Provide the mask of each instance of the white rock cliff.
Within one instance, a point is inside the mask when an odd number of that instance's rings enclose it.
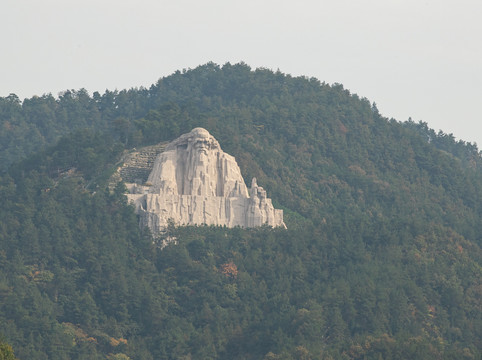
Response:
[[[284,226],[282,210],[274,209],[271,199],[267,198],[265,190],[256,184],[256,178],[252,180],[251,189],[247,189],[238,166],[234,157],[223,152],[217,140],[204,128],[195,128],[189,133],[183,135],[169,144],[157,158],[145,185],[126,184],[129,190],[128,198],[136,207],[136,211],[140,216],[141,226],[148,226],[155,235],[167,226],[169,218],[179,225],[217,225],[231,227],[256,227],[265,224],[275,227]]]

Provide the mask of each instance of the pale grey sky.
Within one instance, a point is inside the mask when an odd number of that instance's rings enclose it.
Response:
[[[466,141],[477,142],[482,148],[482,1],[476,0],[247,0],[240,1],[221,0],[75,0],[2,0],[0,7],[0,30],[3,36],[0,59],[0,97],[14,92],[21,98],[48,93],[55,95],[62,90],[85,88],[90,92],[148,86],[178,69],[192,68],[210,61],[220,64],[243,61],[252,67],[265,67],[291,74],[315,77],[328,83],[340,82],[352,92],[375,102],[382,115],[400,120],[423,120],[436,130],[440,129]]]

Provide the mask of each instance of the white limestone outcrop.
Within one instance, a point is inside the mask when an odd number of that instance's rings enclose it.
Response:
[[[223,152],[217,140],[204,128],[195,128],[189,133],[183,135],[169,144],[157,158],[145,185],[126,184],[129,190],[128,199],[135,204],[142,226],[148,226],[154,234],[166,227],[171,218],[177,225],[217,225],[231,227],[256,227],[265,224],[275,227],[284,226],[282,210],[275,209],[263,188],[257,185],[255,177],[252,181],[251,188],[247,189],[238,166],[234,157]]]

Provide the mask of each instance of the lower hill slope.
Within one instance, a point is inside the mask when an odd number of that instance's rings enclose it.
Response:
[[[125,117],[124,131],[101,134],[82,130],[63,138],[58,144],[12,167],[0,180],[0,331],[20,359],[373,359],[382,358],[405,359],[480,359],[482,322],[481,299],[482,181],[478,151],[465,145],[438,147],[424,137],[423,124],[401,123],[383,118],[367,100],[361,99],[338,86],[327,86],[314,79],[294,78],[265,70],[253,71],[243,64],[217,67],[211,64],[163,79],[148,90],[149,105],[134,118]],[[284,209],[288,230],[264,228],[246,230],[209,227],[169,228],[165,236],[177,237],[179,243],[160,250],[149,234],[138,227],[138,220],[124,198],[122,182],[109,192],[108,182],[124,150],[172,139],[198,125],[211,131],[227,152],[235,156],[246,179],[257,177],[277,204]]]

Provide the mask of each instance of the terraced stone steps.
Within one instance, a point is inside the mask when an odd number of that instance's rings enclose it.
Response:
[[[118,170],[119,177],[126,183],[131,183],[144,184],[146,181],[153,167],[156,158],[164,149],[168,143],[161,143],[153,146],[144,147],[138,150],[134,150],[125,155],[122,161],[122,165]]]

